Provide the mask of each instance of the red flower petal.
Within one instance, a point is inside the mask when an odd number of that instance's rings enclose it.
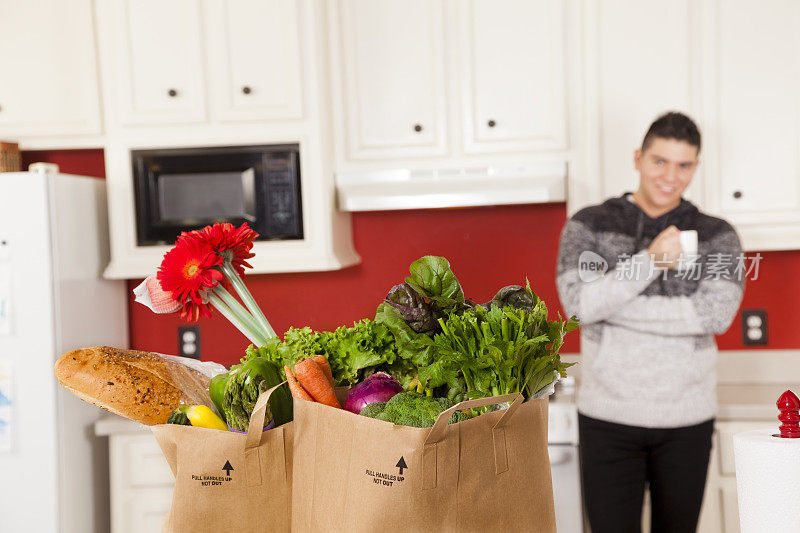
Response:
[[[229,223],[218,223],[207,226],[201,230],[181,233],[178,241],[190,240],[209,246],[218,254],[229,260],[240,276],[244,274],[244,267],[253,268],[246,260],[255,256],[251,251],[254,241],[259,235],[245,223],[238,228]]]
[[[193,316],[195,320],[201,312],[204,316],[210,316],[209,305],[203,303],[202,293],[211,291],[224,277],[220,271],[214,268],[222,263],[222,258],[210,247],[194,239],[179,239],[174,247],[165,254],[157,274],[157,278],[163,290],[170,292],[173,299],[184,306],[180,316]]]

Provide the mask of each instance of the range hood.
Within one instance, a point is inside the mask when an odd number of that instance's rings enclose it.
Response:
[[[339,173],[335,178],[337,193],[338,208],[343,211],[367,211],[438,208],[560,202],[566,201],[566,188],[567,166],[566,161],[531,165],[423,170],[397,169],[358,173]]]

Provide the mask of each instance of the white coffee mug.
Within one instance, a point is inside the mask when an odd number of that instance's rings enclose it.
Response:
[[[680,231],[679,238],[682,249],[682,257],[679,266],[679,270],[685,268],[695,262],[696,262],[698,253],[698,234],[696,230],[686,230],[684,231]]]

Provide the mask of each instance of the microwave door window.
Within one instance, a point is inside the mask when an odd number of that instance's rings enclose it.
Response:
[[[252,223],[252,222],[256,220],[257,213],[255,193],[256,189],[256,182],[255,169],[251,167],[245,170],[241,174],[241,187],[243,192],[244,212],[243,218]]]
[[[255,220],[255,176],[252,167],[241,172],[231,171],[208,173],[187,173],[161,174],[158,178],[158,194],[159,220],[162,224],[171,225],[176,223],[189,225],[200,224],[210,221],[243,220],[251,222]]]

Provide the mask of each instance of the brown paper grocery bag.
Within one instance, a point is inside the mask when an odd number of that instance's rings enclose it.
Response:
[[[251,416],[247,434],[178,425],[158,425],[151,428],[175,477],[175,485],[171,508],[164,522],[163,532],[212,532],[231,531],[244,532],[289,531],[291,523],[291,497],[293,430],[293,422],[262,432],[269,398],[276,386],[260,394]]]
[[[521,393],[466,401],[442,413],[432,428],[404,427],[311,402],[294,400],[295,437],[292,530],[298,532],[323,531],[373,532],[388,531],[502,531],[555,532],[555,517],[547,441],[547,398],[524,402]],[[454,410],[510,402],[510,407],[455,424],[446,424]]]

